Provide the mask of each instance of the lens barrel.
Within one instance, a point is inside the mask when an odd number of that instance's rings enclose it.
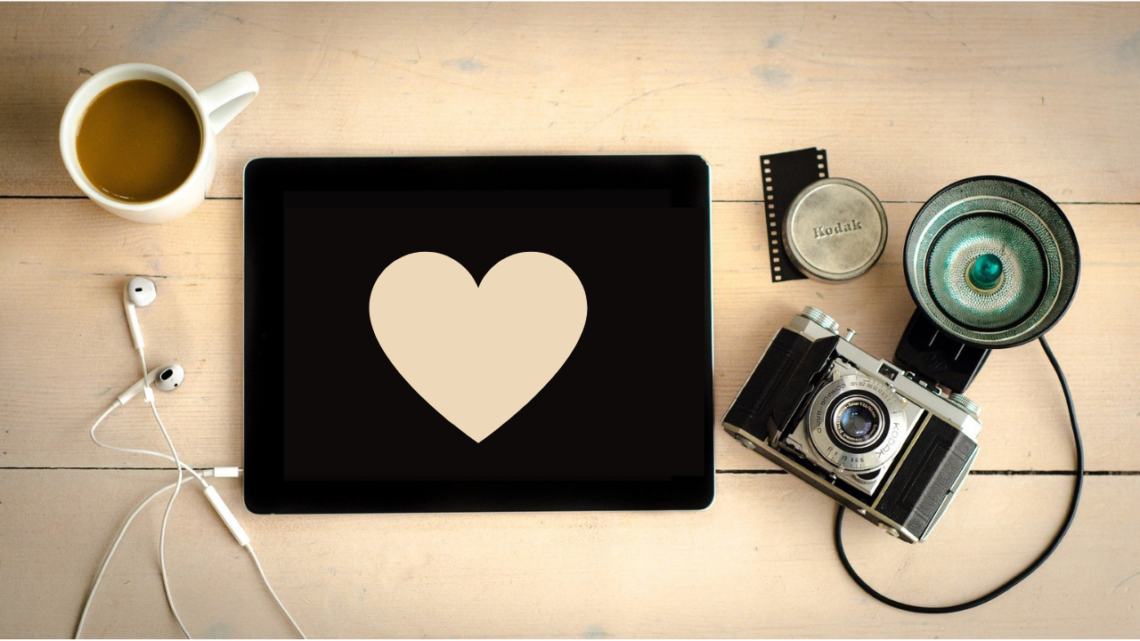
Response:
[[[836,410],[834,419],[837,433],[846,437],[857,443],[863,443],[871,439],[881,427],[881,420],[878,410],[870,403],[861,399],[855,400]]]
[[[830,464],[840,470],[859,472],[875,470],[889,463],[901,448],[906,420],[902,399],[884,383],[861,374],[849,374],[823,385],[812,401],[805,419],[809,440],[814,449]]]

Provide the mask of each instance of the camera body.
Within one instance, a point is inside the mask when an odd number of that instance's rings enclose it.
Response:
[[[779,331],[721,421],[725,430],[749,449],[759,453],[898,538],[913,543],[927,538],[961,486],[978,452],[977,436],[981,428],[977,406],[960,394],[943,395],[938,387],[892,364],[867,354],[852,344],[853,331],[840,338],[836,321],[810,306]]]

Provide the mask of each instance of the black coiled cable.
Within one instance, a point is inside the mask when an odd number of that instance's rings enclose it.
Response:
[[[842,525],[845,509],[840,505],[835,518],[834,540],[837,553],[848,575],[868,594],[884,604],[905,611],[927,614],[941,614],[958,612],[974,608],[994,600],[1020,583],[1040,567],[1051,555],[1063,540],[1075,518],[1081,493],[1085,466],[1083,447],[1071,393],[1064,373],[1044,337],[1038,340],[1056,373],[1065,397],[1071,423],[1077,459],[1075,482],[1070,507],[1064,523],[1048,547],[1032,564],[1010,580],[987,594],[967,602],[955,605],[934,607],[913,605],[896,601],[878,592],[860,577],[847,558],[842,541]]]

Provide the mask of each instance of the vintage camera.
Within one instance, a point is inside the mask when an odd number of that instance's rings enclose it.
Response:
[[[914,543],[927,538],[961,486],[978,452],[977,436],[981,428],[977,406],[959,393],[944,395],[936,385],[862,351],[851,343],[854,331],[840,338],[836,321],[810,306],[779,331],[732,404],[722,422],[724,429],[748,448],[759,453],[898,538]]]

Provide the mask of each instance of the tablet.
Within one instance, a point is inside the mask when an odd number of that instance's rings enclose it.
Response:
[[[260,158],[246,165],[244,203],[245,283],[245,503],[254,513],[412,512],[702,509],[714,499],[713,390],[709,168],[698,156],[555,156],[541,157],[335,158]]]

